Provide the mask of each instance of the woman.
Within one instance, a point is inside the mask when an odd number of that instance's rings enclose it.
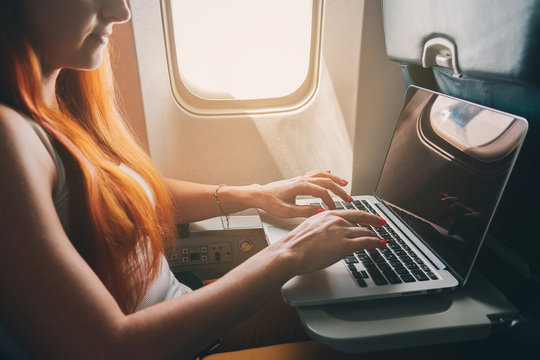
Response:
[[[293,276],[323,268],[359,249],[380,247],[384,244],[371,231],[353,224],[379,225],[385,220],[359,211],[323,211],[318,207],[294,205],[294,199],[300,194],[320,197],[333,210],[329,191],[349,202],[350,196],[341,188],[347,183],[329,172],[315,172],[291,180],[242,187],[205,185],[162,179],[123,125],[115,104],[107,48],[108,39],[114,24],[129,21],[130,13],[125,0],[6,0],[0,13],[0,166],[3,170],[0,179],[0,313],[2,325],[36,356],[47,358],[189,358],[206,347],[229,329],[254,313]],[[239,211],[255,206],[281,217],[303,216],[308,218],[282,241],[266,248],[215,282],[194,291],[173,280],[164,260],[164,241],[174,239],[174,222],[186,223]]]

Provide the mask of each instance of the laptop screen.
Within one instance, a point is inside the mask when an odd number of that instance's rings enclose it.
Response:
[[[374,194],[391,208],[462,280],[466,278],[471,268],[503,190],[527,129],[527,120],[413,86],[408,89],[385,162]]]

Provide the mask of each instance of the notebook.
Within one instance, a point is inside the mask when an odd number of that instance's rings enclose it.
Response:
[[[322,270],[294,277],[282,286],[283,299],[292,306],[318,305],[341,302],[440,292],[459,288],[466,283],[527,132],[528,122],[523,118],[411,85],[407,91],[375,191],[372,195],[353,196],[354,201],[350,203],[334,198],[337,209],[358,209],[374,213],[388,221],[385,226],[372,228],[388,245],[374,251],[359,251]],[[260,211],[261,219],[269,244],[278,241],[301,222],[303,218],[281,219]],[[297,204],[322,204],[319,198],[297,199]]]

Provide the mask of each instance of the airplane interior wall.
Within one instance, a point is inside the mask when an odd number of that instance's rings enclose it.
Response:
[[[174,99],[170,84],[159,1],[131,0],[132,22],[117,26],[112,42],[117,51],[114,60],[115,73],[128,117],[136,133],[164,175],[185,180],[207,183],[224,183],[234,185],[266,182],[300,175],[315,169],[329,169],[346,179],[352,179],[349,189],[353,194],[372,192],[386,152],[405,90],[399,66],[387,60],[385,52],[380,0],[340,0],[324,1],[319,80],[314,96],[304,105],[296,110],[267,114],[208,116],[195,115],[183,109]]]

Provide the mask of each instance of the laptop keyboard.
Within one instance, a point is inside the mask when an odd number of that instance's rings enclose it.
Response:
[[[371,278],[374,284],[381,286],[391,284],[407,283],[421,281],[438,280],[437,276],[412,249],[405,242],[390,226],[386,225],[379,227],[363,226],[370,229],[387,242],[387,246],[373,250],[362,250],[348,256],[343,260],[359,287],[367,287],[368,283],[364,280]],[[335,202],[337,209],[359,209],[374,214],[378,214],[368,202],[364,200],[356,200],[352,203],[342,203],[338,201]]]

